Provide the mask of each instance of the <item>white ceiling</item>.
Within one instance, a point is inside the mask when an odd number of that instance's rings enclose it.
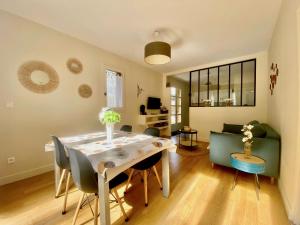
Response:
[[[168,72],[233,57],[254,53],[268,48],[282,0],[158,0],[48,0],[0,0],[0,9],[10,12],[70,35],[141,64],[161,72]],[[172,61],[166,65],[154,66],[148,66],[143,60],[144,45],[154,38],[152,34],[156,30],[161,30],[160,40],[169,42],[172,47]]]

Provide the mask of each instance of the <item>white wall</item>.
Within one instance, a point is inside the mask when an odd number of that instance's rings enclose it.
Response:
[[[267,96],[269,91],[268,86],[268,63],[267,52],[261,52],[259,53],[240,57],[217,62],[186,69],[185,71],[188,71],[214,66],[255,58],[257,59],[256,64],[257,71],[256,72],[256,107],[190,107],[190,126],[193,128],[198,130],[198,139],[207,141],[209,139],[209,135],[210,131],[221,131],[224,123],[241,124],[246,123],[254,119],[263,122],[267,122]],[[178,71],[169,74],[175,74],[183,71]]]
[[[273,35],[271,44],[269,50],[269,65],[273,62],[278,64],[279,70],[279,75],[277,85],[275,86],[274,95],[269,97],[268,102],[268,121],[281,135],[282,144],[280,176],[279,185],[289,218],[298,224],[300,224],[300,217],[295,221],[296,211],[296,207],[300,211],[300,203],[297,199],[297,192],[299,195],[300,189],[299,184],[296,186],[300,176],[295,172],[299,170],[300,159],[299,142],[299,86],[299,54],[298,50],[299,42],[297,44],[297,9],[299,9],[300,0],[283,0],[280,13]]]
[[[44,153],[44,144],[49,141],[51,134],[62,136],[95,131],[104,128],[97,120],[98,111],[105,105],[104,90],[104,65],[115,68],[124,73],[125,77],[125,107],[122,112],[122,124],[133,124],[135,132],[143,129],[137,125],[137,120],[140,104],[145,104],[148,96],[161,96],[161,87],[162,75],[127,60],[66,35],[13,15],[0,11],[0,47],[1,51],[0,60],[0,141],[1,148],[0,155],[0,185],[9,182],[46,171],[52,170],[52,153]],[[54,92],[47,94],[36,94],[27,90],[18,82],[17,73],[18,67],[27,60],[41,60],[53,66],[59,75],[60,81],[59,87]],[[72,74],[66,67],[66,61],[71,57],[77,57],[83,63],[83,72],[79,75]],[[81,83],[87,83],[93,88],[93,94],[91,98],[85,99],[79,97],[77,90]],[[137,98],[137,83],[145,90],[139,98]],[[7,158],[11,156],[15,156],[16,160],[15,164],[7,165]],[[14,108],[7,108],[6,103],[14,102]]]

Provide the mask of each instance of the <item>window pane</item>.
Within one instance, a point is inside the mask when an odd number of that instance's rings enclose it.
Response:
[[[218,67],[209,69],[209,93],[210,105],[212,106],[216,106],[217,104],[218,86]]]
[[[181,98],[177,98],[177,105],[181,106]]]
[[[230,74],[230,99],[227,100],[227,105],[241,105],[241,63],[239,63],[231,65]]]
[[[254,106],[255,84],[255,61],[251,61],[243,63],[243,86],[242,100],[243,98],[242,104],[245,106]]]
[[[173,115],[171,117],[171,124],[175,124],[176,122],[176,117],[177,116]]]
[[[208,99],[207,93],[208,89],[208,84],[209,86],[208,79],[208,70],[201,70],[200,73],[200,106],[205,106],[207,102],[206,100]]]
[[[177,89],[177,96],[180,97],[181,97],[181,89]]]
[[[171,106],[171,114],[174,114],[175,116],[176,112],[176,106]]]
[[[225,100],[229,98],[229,66],[223,66],[219,68],[219,104],[220,106],[224,106],[226,105]]]
[[[182,106],[178,106],[177,109],[177,114],[182,114],[181,107]]]
[[[198,71],[196,72],[192,72],[191,75],[191,106],[198,106]]]
[[[171,105],[174,105],[175,107],[176,103],[176,97],[171,97]]]
[[[177,123],[181,123],[181,115],[177,115]]]
[[[175,87],[171,87],[170,91],[171,89],[171,96],[176,96],[176,88]]]

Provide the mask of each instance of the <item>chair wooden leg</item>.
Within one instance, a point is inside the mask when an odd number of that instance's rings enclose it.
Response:
[[[130,221],[129,220],[129,219],[123,207],[123,204],[120,198],[116,189],[115,187],[113,190],[113,191],[117,200],[118,203],[121,209],[121,210],[126,222]]]
[[[98,195],[95,195],[95,204],[94,208],[95,206],[94,211],[94,225],[97,225],[98,223],[98,202],[99,198]]]
[[[65,176],[66,170],[67,169],[63,169],[60,179],[59,183],[55,196],[55,198],[58,198],[61,191],[62,182],[63,182]]]
[[[72,225],[75,225],[77,218],[79,213],[80,207],[82,203],[85,193],[82,193],[82,194],[77,205],[77,207],[73,218]]]
[[[67,181],[65,191],[64,201],[62,214],[65,214],[66,212],[67,196],[68,198],[69,186],[71,173],[69,170],[67,177]]]
[[[134,171],[134,169],[131,169],[129,177],[127,181],[124,193],[126,194],[126,193],[128,189],[128,187],[132,178]]]
[[[144,187],[145,201],[145,205],[147,208],[148,204],[148,199],[147,184],[147,179],[148,173],[147,175],[147,170],[144,170]]]
[[[212,163],[211,161],[211,166],[213,170],[215,165],[213,162]]]
[[[160,178],[158,173],[157,170],[156,166],[154,166],[152,167],[156,176],[158,182],[161,190],[162,190],[162,186]]]

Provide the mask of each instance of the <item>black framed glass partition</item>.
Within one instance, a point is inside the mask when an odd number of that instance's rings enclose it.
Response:
[[[256,102],[256,59],[251,59],[249,60],[212,67],[196,70],[190,72],[190,107],[195,107],[236,106],[255,106]]]

